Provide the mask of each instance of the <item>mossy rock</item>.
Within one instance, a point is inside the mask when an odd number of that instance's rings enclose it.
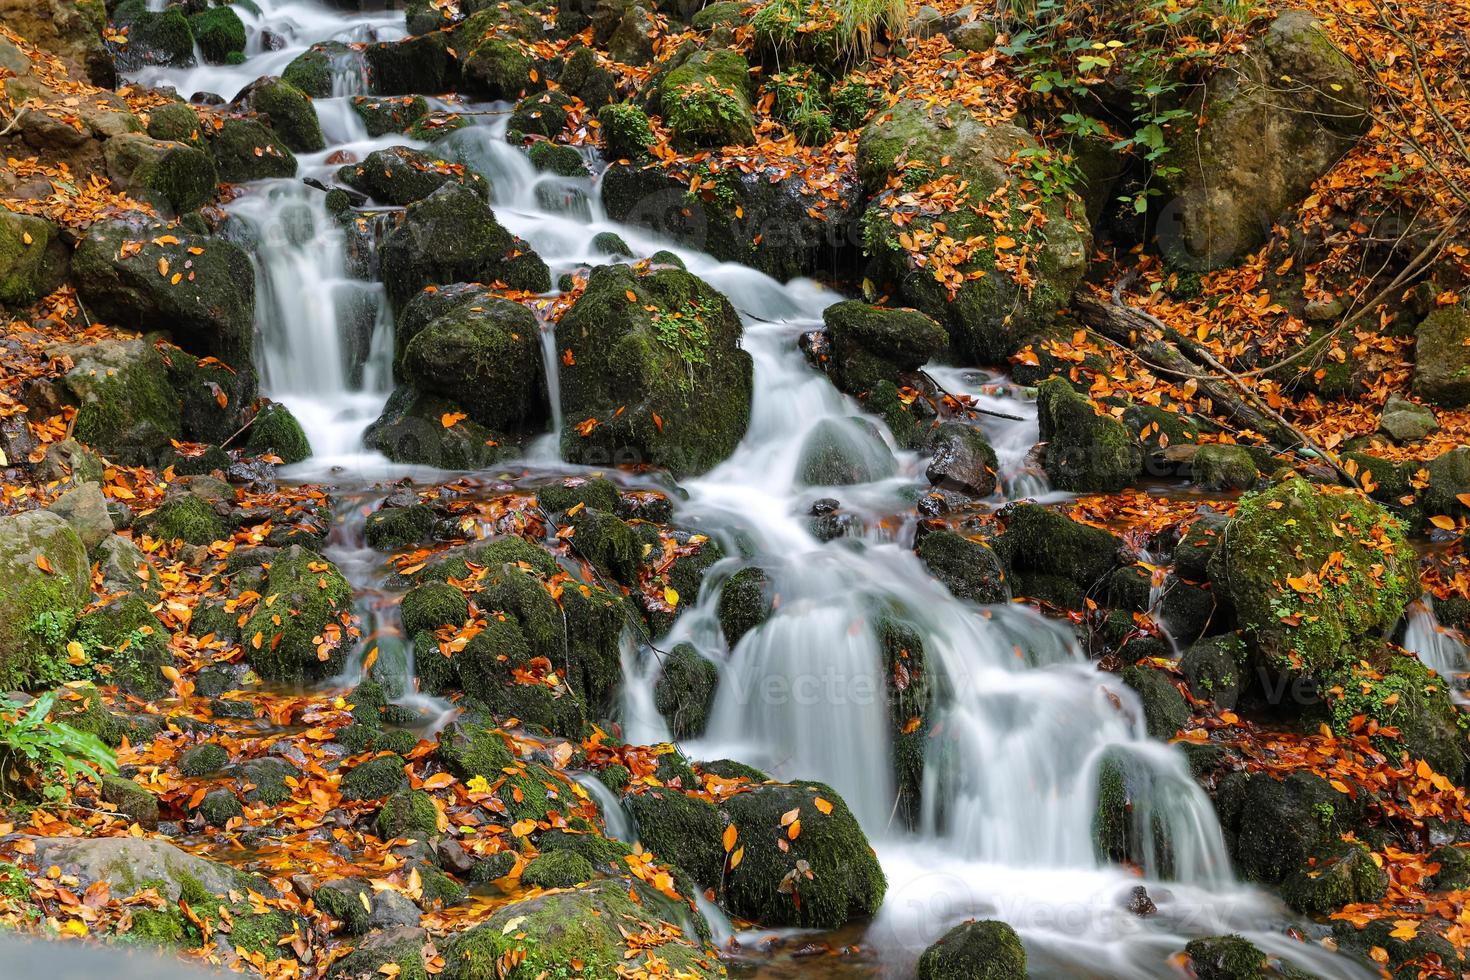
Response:
[[[425,35],[369,44],[362,50],[370,92],[377,95],[441,94],[450,91],[459,80],[460,64],[454,53],[448,33],[436,32]]]
[[[823,418],[812,428],[803,442],[797,465],[797,477],[808,486],[850,486],[874,482],[894,476],[898,470],[898,463],[877,429],[867,418]]]
[[[993,920],[977,921],[972,920],[954,927],[921,954],[917,967],[917,980],[1024,980],[1027,975],[1025,949],[1015,931],[1005,923]]]
[[[385,507],[368,516],[365,525],[365,541],[374,550],[391,552],[424,542],[430,535],[434,522],[434,511],[426,504],[415,504],[405,507]],[[418,630],[409,630],[409,635],[413,635]]]
[[[111,138],[103,144],[103,154],[108,173],[118,188],[158,208],[161,213],[181,215],[197,209],[216,197],[218,176],[214,159],[202,149],[183,143],[169,142],[134,132]]]
[[[1259,472],[1250,453],[1238,446],[1212,444],[1201,446],[1190,462],[1194,482],[1205,489],[1219,491],[1247,490],[1253,488],[1259,479]]]
[[[392,133],[407,133],[415,123],[427,116],[430,110],[427,101],[420,95],[399,97],[384,97],[356,96],[351,99],[352,108],[363,121],[369,136],[375,138]]]
[[[229,764],[230,758],[228,751],[217,743],[207,742],[195,746],[182,754],[177,763],[180,773],[187,777],[196,778],[214,775],[222,770]]]
[[[1012,571],[1057,576],[1070,582],[1084,592],[1089,591],[1112,571],[1127,552],[1123,541],[1108,531],[1080,523],[1057,511],[1036,504],[1020,504],[1008,508],[1004,515],[1005,530],[996,542],[996,551]]]
[[[1162,670],[1134,665],[1127,668],[1122,672],[1122,680],[1137,693],[1142,703],[1146,725],[1149,733],[1155,737],[1167,740],[1173,738],[1188,723],[1190,716],[1188,705],[1169,674]]]
[[[167,499],[151,513],[140,519],[139,528],[156,539],[169,542],[180,541],[195,545],[207,545],[224,538],[227,533],[226,525],[208,502],[192,494],[182,494]]]
[[[754,141],[754,121],[750,101],[749,63],[734,50],[701,50],[663,78],[661,97],[665,120],[676,142],[686,147],[717,147],[747,145]]]
[[[569,111],[575,104],[575,100],[559,91],[547,91],[528,96],[517,103],[513,109],[508,124],[507,137],[513,141],[519,138],[535,136],[552,139],[560,134],[565,129],[569,119]]]
[[[1443,408],[1460,408],[1470,405],[1470,352],[1466,346],[1470,339],[1470,315],[1464,303],[1435,308],[1416,328],[1416,354],[1413,385],[1415,395]]]
[[[1342,834],[1357,829],[1362,813],[1362,803],[1332,788],[1324,778],[1305,771],[1297,771],[1278,781],[1269,773],[1235,773],[1222,780],[1215,797],[1222,824],[1230,837],[1237,872],[1246,880],[1277,884],[1309,864],[1311,856],[1336,841]]]
[[[312,455],[311,447],[299,422],[286,407],[278,403],[269,403],[258,412],[252,424],[245,448],[250,456],[274,455],[287,465],[304,461]]]
[[[389,397],[381,416],[370,425],[364,434],[364,445],[380,452],[394,462],[420,464],[448,470],[480,470],[519,453],[519,447],[512,437],[490,430],[467,418],[447,428],[441,423],[444,415],[465,415],[463,408],[456,403],[431,393],[420,392],[411,386],[400,385]]]
[[[142,339],[127,341],[104,341],[90,346],[62,349],[73,359],[74,367],[63,376],[62,387],[79,404],[73,428],[76,439],[121,462],[141,465],[152,461],[183,434],[178,397],[171,388],[164,359],[152,345]]]
[[[1010,592],[1003,566],[994,549],[983,543],[971,540],[951,531],[938,531],[925,535],[916,552],[932,574],[958,598],[983,604],[1007,601]]]
[[[1416,657],[1385,650],[1381,655],[1323,678],[1323,685],[1327,690],[1333,731],[1344,738],[1360,733],[1359,716],[1397,733],[1397,737],[1380,734],[1373,738],[1375,746],[1393,759],[1406,751],[1410,759],[1421,759],[1457,784],[1464,784],[1467,755],[1466,723],[1450,698],[1450,680],[1434,674]]]
[[[209,148],[215,159],[220,179],[233,184],[268,178],[289,178],[295,176],[297,169],[295,156],[283,140],[272,130],[258,120],[232,117],[224,120],[221,128],[209,130],[210,141]]]
[[[725,860],[721,842],[724,825],[719,809],[705,800],[690,796],[678,789],[662,787],[624,795],[623,804],[637,824],[641,843],[662,861],[677,866],[693,877],[702,887],[714,887],[719,884]]]
[[[219,6],[206,9],[189,17],[189,26],[203,58],[207,63],[218,65],[236,63],[243,54],[246,42],[245,24],[230,6]]]
[[[244,807],[232,790],[221,787],[208,791],[195,810],[208,826],[225,829],[233,820],[244,818]]]
[[[1228,935],[1191,940],[1184,949],[1195,975],[1201,980],[1269,980],[1274,977],[1283,980],[1310,980],[1312,975],[1296,968],[1288,962],[1269,956],[1239,935]]]
[[[423,939],[421,934],[390,932],[362,943],[341,959],[333,963],[328,976],[332,980],[357,980],[365,976],[386,976],[382,968],[391,964],[399,969],[394,976],[400,980],[430,980],[423,959]]]
[[[100,786],[102,800],[114,806],[119,814],[130,823],[134,823],[146,830],[156,830],[159,822],[159,800],[153,793],[129,779],[114,775],[103,775]]]
[[[724,904],[733,914],[769,925],[787,925],[808,928],[832,928],[876,914],[886,890],[886,880],[862,830],[840,796],[821,783],[766,784],[726,800],[725,810],[745,849],[744,860],[724,878]],[[799,836],[792,837],[782,818],[794,808],[801,823]]]
[[[1308,866],[1300,868],[1282,883],[1282,893],[1288,905],[1300,912],[1312,915],[1327,915],[1340,910],[1348,904],[1377,902],[1385,894],[1388,882],[1387,875],[1374,861],[1370,850],[1363,842],[1345,840],[1329,845],[1311,856]]]
[[[531,57],[518,41],[504,37],[492,37],[481,42],[470,51],[461,68],[462,84],[465,91],[476,97],[491,100],[515,101],[525,93],[543,89],[545,85]]]
[[[396,755],[386,755],[374,758],[358,764],[345,772],[340,783],[342,798],[347,801],[372,800],[388,797],[407,785],[408,779],[404,772],[404,760]]]
[[[377,818],[378,834],[385,840],[406,837],[411,837],[423,841],[439,835],[438,812],[432,796],[421,790],[398,791],[386,801]]]
[[[722,587],[717,609],[719,621],[729,647],[733,649],[746,634],[757,627],[769,617],[773,609],[772,583],[764,570],[757,567],[749,567],[737,571]]]
[[[336,179],[382,204],[391,205],[407,205],[425,198],[448,183],[459,183],[487,201],[490,191],[489,181],[473,170],[452,167],[430,154],[402,146],[395,146],[372,152],[359,163],[345,165],[336,172]]]
[[[571,351],[573,362],[563,366],[561,376],[563,406],[566,417],[561,446],[567,459],[592,465],[638,462],[663,466],[678,476],[704,472],[728,456],[743,436],[749,420],[753,370],[751,356],[740,348],[741,322],[728,300],[688,272],[667,268],[641,275],[625,264],[595,268],[583,295],[558,324],[558,345]]]
[[[588,173],[587,165],[580,151],[574,147],[544,142],[533,143],[528,152],[528,157],[533,165],[538,171],[566,177],[585,177]]]
[[[262,602],[255,607],[242,630],[252,668],[264,678],[285,683],[324,679],[338,673],[346,657],[342,643],[327,649],[325,660],[318,656],[318,639],[330,623],[341,624],[341,618],[351,611],[353,589],[337,567],[318,554],[297,545],[272,554],[265,581],[258,591],[264,596],[276,596],[276,601],[269,606]]]
[[[1270,669],[1294,675],[1324,672],[1352,663],[1355,644],[1389,630],[1418,591],[1416,561],[1397,520],[1376,503],[1338,487],[1316,487],[1295,476],[1265,491],[1244,496],[1209,565],[1210,580],[1232,602],[1248,643]],[[1322,580],[1318,575],[1341,555],[1339,569]]]
[[[521,881],[525,886],[547,889],[572,887],[591,880],[595,873],[589,860],[578,853],[563,850],[544,854],[532,860],[522,872]]]
[[[655,707],[668,722],[674,738],[683,739],[698,738],[704,733],[715,698],[720,678],[718,667],[700,654],[691,644],[678,644],[664,659],[663,667],[654,691]]]
[[[282,79],[312,98],[330,98],[333,93],[333,68],[334,62],[355,56],[346,45],[338,42],[329,42],[314,45],[290,62],[282,72]]]
[[[602,477],[570,483],[551,484],[536,488],[537,502],[547,511],[553,513],[565,513],[578,504],[610,513],[617,511],[620,501],[620,495],[617,485],[608,479]]]
[[[157,12],[148,10],[145,0],[125,0],[113,9],[111,18],[115,27],[128,29],[128,44],[112,49],[118,71],[131,72],[150,65],[161,66],[186,67],[194,65],[194,38],[189,21],[181,9],[176,7]]]
[[[1052,378],[1038,386],[1038,407],[1041,437],[1046,443],[1045,470],[1055,488],[1076,492],[1113,493],[1131,486],[1143,472],[1142,448],[1122,422],[1096,412],[1088,398],[1078,392],[1062,378]]]
[[[236,100],[243,100],[255,112],[268,118],[270,127],[292,151],[299,153],[313,153],[325,149],[326,144],[311,97],[295,85],[279,77],[266,76],[253,83]]]
[[[513,758],[503,739],[492,729],[472,719],[461,719],[451,724],[440,734],[437,745],[437,757],[460,781],[467,781],[477,776],[482,776],[492,783],[505,774],[501,771],[512,764]]]
[[[529,980],[566,971],[573,960],[581,964],[580,974],[589,977],[613,977],[632,956],[654,955],[678,976],[711,980],[718,976],[714,957],[696,940],[675,927],[670,935],[679,936],[652,946],[640,945],[635,953],[628,949],[628,938],[652,931],[657,935],[667,932],[661,924],[686,921],[688,910],[629,880],[607,880],[514,902],[499,909],[487,922],[455,936],[445,944],[442,980]],[[507,973],[501,965],[506,962],[518,963]],[[630,886],[640,901],[629,898]]]
[[[609,161],[627,160],[631,162],[645,159],[654,141],[654,135],[646,113],[631,102],[601,107],[598,112],[599,130],[602,141],[604,157]]]
[[[870,391],[880,380],[898,381],[903,374],[916,371],[950,346],[948,334],[934,319],[918,311],[875,306],[857,301],[844,301],[828,307],[822,314],[831,347],[831,359],[828,369],[838,389],[856,396]]]
[[[1190,645],[1181,657],[1179,665],[1192,694],[1197,699],[1211,702],[1223,710],[1230,710],[1235,707],[1244,686],[1241,669],[1246,660],[1245,646],[1237,636],[1230,635],[1200,639]]]

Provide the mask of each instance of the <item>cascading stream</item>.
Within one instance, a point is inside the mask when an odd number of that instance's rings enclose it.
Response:
[[[749,555],[767,571],[781,600],[773,615],[729,650],[714,612],[726,567],[716,568],[660,646],[689,641],[721,670],[721,686],[708,734],[687,750],[699,757],[735,757],[783,777],[827,780],[843,794],[871,837],[890,878],[889,896],[865,941],[904,973],[920,950],[956,921],[976,915],[1003,918],[1026,940],[1034,976],[1173,977],[1168,960],[1192,936],[1236,932],[1323,975],[1356,976],[1354,965],[1279,932],[1286,913],[1274,898],[1234,882],[1214,811],[1175,750],[1145,737],[1137,697],[1091,665],[1065,630],[1021,608],[980,608],[958,601],[928,575],[911,550],[913,528],[894,516],[909,513],[923,464],[806,363],[795,342],[839,296],[808,280],[785,283],[606,220],[595,181],[535,173],[522,152],[504,142],[504,115],[489,115],[432,148],[490,177],[497,218],[545,258],[554,276],[607,260],[591,244],[597,232],[616,232],[640,257],[668,248],[740,310],[756,373],[750,430],[732,458],[702,478],[687,481],[677,516]],[[317,455],[289,475],[353,488],[415,472],[362,450],[361,431],[376,417],[391,386],[392,325],[377,277],[348,267],[344,233],[326,213],[321,193],[294,181],[264,181],[249,187],[229,208],[257,245],[260,361],[264,393],[285,403],[301,420]],[[137,81],[232,96],[259,75],[276,74],[313,43],[402,37],[402,14],[350,15],[302,0],[262,0],[258,16],[241,11],[251,32],[245,65],[144,70]],[[896,814],[895,753],[881,630],[897,622],[921,638],[927,669],[942,695],[926,750],[918,831],[907,831]],[[1018,421],[980,417],[999,457],[1004,498],[1045,497],[1051,490],[1028,458],[1036,442],[1036,406],[1010,385],[966,370],[935,368],[940,383]],[[347,97],[362,90],[361,61],[347,56],[334,65],[334,98],[316,102],[329,149],[300,157],[301,175],[330,180],[337,153],[360,159],[375,148],[415,143],[401,135],[369,140]],[[1129,774],[1140,839],[1170,842],[1137,855],[1144,877],[1097,859],[1090,834],[1100,780],[1107,765]],[[804,448],[825,429],[862,441],[874,479],[852,487],[809,486],[802,478]],[[629,641],[624,650],[624,731],[635,742],[667,740],[668,728],[653,705],[658,659]],[[377,613],[382,557],[364,549],[359,518],[340,523],[328,551]],[[813,535],[808,514],[818,499],[838,497],[850,531],[826,544]],[[585,783],[603,808],[611,835],[633,834],[612,796]],[[1160,911],[1146,920],[1125,910],[1126,895],[1138,883],[1146,886]],[[556,395],[557,343],[549,327],[542,336],[549,388]],[[540,442],[528,465],[552,467],[556,432]],[[411,678],[408,645],[396,639],[391,651]],[[711,905],[705,909],[721,937],[730,927]],[[285,43],[275,51],[266,44],[266,26]]]

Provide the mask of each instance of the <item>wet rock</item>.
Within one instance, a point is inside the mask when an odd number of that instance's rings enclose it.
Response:
[[[764,570],[757,567],[748,567],[737,572],[723,585],[717,609],[720,624],[728,644],[732,650],[744,636],[767,619],[773,611],[772,583]]]
[[[365,879],[338,879],[330,881],[318,888],[314,896],[316,905],[341,923],[341,931],[354,935],[361,935],[376,930],[388,930],[419,926],[420,912],[409,899],[391,890],[375,891]]]
[[[281,463],[287,465],[303,461],[312,455],[311,447],[299,423],[286,407],[278,403],[269,403],[261,408],[252,423],[244,451],[251,456],[272,455],[278,457]]]
[[[678,645],[663,658],[662,669],[654,691],[655,706],[669,724],[675,739],[696,739],[704,733],[717,691],[719,671],[716,665],[699,654],[692,645],[685,643]]]
[[[328,976],[332,980],[358,980],[365,976],[387,976],[391,971],[385,971],[385,967],[398,967],[395,975],[410,980],[415,977],[426,976],[423,951],[428,939],[427,934],[415,925],[372,931],[347,955],[333,964]]]
[[[258,114],[265,116],[270,127],[292,151],[300,153],[315,153],[327,147],[312,100],[306,93],[289,82],[277,76],[264,76],[249,85],[236,96],[232,105],[246,107]]]
[[[1245,490],[1254,487],[1260,476],[1252,456],[1242,447],[1212,444],[1199,447],[1190,463],[1195,483],[1208,490],[1222,491]]]
[[[154,510],[140,519],[137,529],[161,541],[180,541],[195,545],[207,545],[222,539],[228,533],[224,522],[208,502],[192,494],[184,494],[168,498]]]
[[[1131,891],[1126,907],[1130,913],[1140,917],[1146,917],[1157,913],[1157,906],[1149,896],[1147,890],[1144,886],[1135,886]]]
[[[933,437],[934,453],[926,469],[926,477],[932,486],[976,497],[987,497],[995,491],[997,484],[997,457],[980,427],[959,422],[947,422],[940,425]]]
[[[968,183],[965,197],[979,206],[1002,185],[1013,179],[1004,162],[1037,147],[1030,133],[1010,123],[989,124],[958,103],[938,107],[911,100],[899,102],[870,121],[859,137],[856,167],[863,186],[874,198],[863,218],[866,250],[879,276],[897,283],[901,299],[946,326],[953,351],[968,362],[1001,362],[1017,350],[1023,338],[1051,321],[1057,310],[1066,306],[1085,266],[1091,243],[1082,202],[1068,191],[1043,204],[1046,215],[1044,242],[1029,267],[1036,282],[1024,287],[995,267],[993,254],[983,249],[959,270],[986,274],[960,283],[952,301],[946,285],[936,280],[932,268],[916,266],[898,240],[899,235],[928,230],[935,220],[946,224],[948,236],[961,241],[972,235],[993,235],[990,219],[962,208],[939,216],[917,215],[902,229],[892,224],[891,210],[905,208],[896,199],[904,190],[888,190],[890,178],[911,179],[915,161],[934,174],[951,174]]]
[[[1038,386],[1040,436],[1046,444],[1045,468],[1054,487],[1070,491],[1109,493],[1119,491],[1131,485],[1142,474],[1142,449],[1121,421],[1095,413],[1090,401],[1061,378],[1052,378]]]
[[[754,138],[754,121],[750,105],[750,67],[742,55],[732,50],[704,50],[695,54],[666,76],[661,87],[661,98],[665,120],[676,142],[686,147],[718,147],[750,144]]]
[[[820,421],[812,428],[803,444],[797,470],[800,479],[809,486],[840,486],[870,483],[893,476],[897,471],[897,462],[873,424],[862,418],[840,419],[827,418]]]
[[[7,597],[0,605],[0,689],[18,690],[60,680],[65,658],[57,658],[56,651],[64,646],[79,613],[91,598],[90,573],[84,546],[72,527],[58,515],[45,511],[32,511],[0,518],[0,593]],[[39,559],[52,571],[42,570]]]
[[[125,0],[112,10],[111,19],[115,28],[127,28],[128,44],[112,49],[117,69],[124,72],[133,72],[150,65],[188,67],[194,64],[194,38],[188,19],[178,7],[155,12],[149,10],[144,0]]]
[[[145,830],[157,830],[159,821],[159,802],[154,794],[131,780],[113,775],[103,775],[101,783],[101,797],[104,802],[113,805],[124,819],[141,827]]]
[[[917,980],[956,980],[961,977],[973,977],[988,980],[1023,980],[1027,976],[1025,949],[1016,933],[1008,924],[993,920],[980,921],[970,920],[953,928],[922,953],[917,966]]]
[[[512,39],[491,36],[474,47],[462,64],[461,89],[478,99],[515,101],[527,93],[544,89],[545,83],[533,62]]]
[[[111,340],[89,345],[57,348],[56,352],[70,357],[74,365],[61,380],[60,387],[78,407],[73,429],[76,438],[121,461],[136,464],[147,464],[183,434],[178,402],[170,390],[165,363],[153,346],[144,340],[121,341]]]
[[[948,334],[930,317],[916,311],[873,306],[856,301],[845,301],[828,307],[823,313],[831,354],[829,371],[837,388],[849,394],[860,395],[873,389],[880,380],[898,382],[901,375],[917,370],[948,347]]]
[[[1267,31],[1212,77],[1188,105],[1189,114],[1205,120],[1200,127],[1187,127],[1173,138],[1170,155],[1178,169],[1162,180],[1170,205],[1160,221],[1159,241],[1170,262],[1181,269],[1217,269],[1265,241],[1274,218],[1309,192],[1310,187],[1368,128],[1368,93],[1351,59],[1336,49],[1321,26],[1306,12],[1288,11],[1274,20]],[[1282,78],[1289,78],[1293,97],[1281,99]]]
[[[1390,757],[1407,752],[1411,759],[1421,759],[1456,784],[1465,783],[1467,747],[1458,712],[1450,699],[1449,680],[1433,673],[1415,656],[1398,654],[1390,650],[1380,650],[1375,654],[1362,657],[1372,665],[1366,668],[1357,661],[1320,679],[1322,688],[1330,690],[1340,687],[1343,693],[1331,699],[1331,725],[1335,733],[1346,738],[1359,731],[1360,717],[1397,730],[1395,737],[1373,736],[1377,748]]]
[[[1187,703],[1175,684],[1171,674],[1160,669],[1135,665],[1125,668],[1121,675],[1124,682],[1137,693],[1142,704],[1147,729],[1154,737],[1169,740],[1188,724],[1190,713]]]
[[[928,567],[931,573],[958,598],[983,604],[1006,601],[1009,597],[1009,590],[1001,560],[990,546],[964,537],[952,531],[940,531],[925,535],[918,548],[919,557]]]
[[[296,158],[285,142],[271,129],[256,119],[226,118],[221,128],[208,130],[210,152],[214,156],[220,180],[232,183],[240,183],[269,178],[289,178],[295,176],[297,169]]]
[[[246,32],[243,22],[232,7],[222,6],[206,9],[189,17],[189,26],[197,46],[205,62],[211,64],[236,64],[243,61],[243,53],[246,42]]]
[[[1080,609],[1083,597],[1107,577],[1127,553],[1123,541],[1107,531],[1079,523],[1056,511],[1034,504],[1012,505],[1005,512],[1005,529],[996,542],[996,550],[1012,572],[1011,592],[1018,595],[1032,595],[1039,580],[1053,577],[1066,585],[1071,597],[1061,605]]]
[[[375,138],[392,133],[406,133],[416,123],[428,115],[430,110],[427,101],[421,96],[389,97],[356,96],[351,99],[352,108],[363,121],[369,136]]]
[[[647,156],[648,148],[654,143],[654,136],[646,113],[631,102],[602,107],[598,112],[599,127],[604,156],[610,163],[621,160],[640,161]]]
[[[273,609],[259,603],[241,631],[249,642],[249,661],[258,674],[270,680],[291,682],[326,678],[340,670],[345,655],[343,643],[325,645],[326,660],[318,656],[319,639],[330,624],[340,625],[351,610],[352,588],[334,564],[300,545],[282,549],[273,555],[260,594],[278,596]],[[276,622],[281,606],[290,613]],[[253,641],[257,634],[262,638],[258,648]]]
[[[1281,977],[1286,979],[1308,976],[1286,962],[1269,956],[1239,935],[1230,935],[1193,940],[1186,945],[1185,952],[1196,976],[1201,980],[1257,980],[1261,978]]]
[[[232,790],[222,787],[209,791],[199,803],[193,814],[207,826],[217,828],[227,828],[232,821],[243,818],[244,814],[243,806]]]
[[[368,44],[363,53],[367,68],[367,78],[371,93],[378,95],[442,94],[451,90],[459,79],[460,66],[453,53],[448,34],[434,33],[395,41]]]
[[[1353,903],[1370,903],[1381,899],[1386,891],[1388,882],[1386,873],[1374,862],[1372,853],[1366,845],[1357,841],[1339,841],[1314,853],[1306,866],[1299,869],[1282,883],[1282,893],[1289,905],[1298,911],[1313,915],[1327,915]]]
[[[267,896],[275,896],[277,891],[263,879],[236,871],[228,866],[194,856],[163,840],[123,836],[90,838],[32,838],[36,848],[34,859],[46,866],[56,865],[66,873],[76,874],[85,885],[106,880],[117,893],[129,887],[152,886],[168,903],[176,903],[187,891],[193,901],[232,892],[244,893],[248,889]]]
[[[1378,505],[1337,487],[1316,487],[1295,476],[1263,492],[1244,497],[1208,568],[1215,588],[1231,600],[1248,644],[1272,669],[1293,675],[1327,670],[1355,660],[1354,643],[1366,637],[1378,635],[1395,623],[1418,588],[1413,557],[1397,521]],[[1318,573],[1333,555],[1340,555],[1344,581],[1317,580]],[[1280,587],[1289,580],[1302,583],[1303,589]]]
[[[230,758],[229,753],[219,744],[207,742],[195,746],[182,753],[177,764],[181,774],[190,778],[197,778],[211,776],[221,771],[229,764]]]
[[[1223,710],[1229,710],[1235,707],[1243,686],[1241,668],[1246,659],[1244,646],[1238,638],[1233,636],[1204,638],[1191,644],[1181,657],[1179,665],[1193,696],[1199,700],[1210,701]]]
[[[336,173],[337,180],[367,195],[378,203],[390,205],[405,205],[421,200],[448,183],[455,182],[467,187],[483,199],[488,200],[490,190],[488,181],[476,172],[467,169],[457,172],[456,168],[428,154],[406,147],[397,146],[371,152],[361,163],[342,167]]]
[[[333,92],[334,67],[359,57],[344,44],[337,41],[314,45],[290,62],[282,73],[281,78],[312,98],[330,98]]]
[[[590,465],[637,462],[663,466],[680,476],[704,472],[728,456],[743,436],[749,419],[753,368],[749,354],[740,349],[741,323],[725,297],[685,271],[667,268],[640,275],[625,265],[595,268],[581,298],[558,324],[558,345],[570,353],[561,370],[562,400],[567,421],[562,434],[562,450],[567,459]]]
[[[1332,788],[1321,776],[1299,770],[1278,781],[1269,774],[1234,773],[1222,781],[1216,793],[1216,805],[1233,852],[1236,869],[1245,879],[1271,884],[1280,882],[1307,865],[1312,855],[1337,840],[1341,834],[1354,829],[1361,818],[1362,804]]]
[[[517,441],[503,433],[493,432],[467,418],[446,428],[442,421],[445,416],[466,414],[458,404],[434,395],[420,392],[409,386],[399,386],[390,396],[382,414],[364,433],[364,445],[380,452],[394,462],[422,464],[448,470],[479,470],[493,465],[499,460],[515,456],[520,451]]]
[[[0,207],[0,304],[19,307],[29,306],[54,290],[66,276],[70,258],[67,246],[60,240],[58,229],[51,222],[39,217],[18,214]]]
[[[511,234],[497,221],[487,204],[474,191],[452,182],[410,206],[402,222],[389,234],[380,251],[380,270],[394,307],[400,309],[425,286],[467,282],[503,282],[510,288],[545,293],[550,287],[550,275],[545,263],[523,242]]]
[[[56,499],[47,509],[63,518],[76,532],[86,550],[90,552],[104,541],[113,536],[112,518],[107,509],[107,500],[97,483],[85,483],[66,492]]]

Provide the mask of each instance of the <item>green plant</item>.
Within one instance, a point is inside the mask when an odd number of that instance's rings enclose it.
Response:
[[[750,19],[759,46],[777,58],[806,62],[826,71],[839,71],[868,57],[875,42],[884,36],[899,37],[907,23],[908,12],[906,0],[838,0],[832,2],[797,0],[770,0]]]
[[[44,693],[28,705],[7,696],[0,696],[0,794],[14,798],[22,787],[32,790],[41,785],[44,798],[54,801],[64,797],[68,785],[78,777],[95,780],[98,769],[110,773],[117,772],[114,754],[94,735],[83,732],[64,722],[48,720],[57,698],[57,691]]]

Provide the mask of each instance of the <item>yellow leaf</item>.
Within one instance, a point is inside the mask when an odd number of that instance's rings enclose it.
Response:
[[[1456,526],[1455,522],[1452,518],[1442,515],[1438,515],[1430,518],[1430,523],[1443,530],[1454,530]]]
[[[730,869],[733,871],[742,862],[744,851],[744,847],[742,846],[735,850],[730,859]]]
[[[737,840],[738,832],[734,824],[730,824],[726,828],[723,835],[723,846],[726,853],[729,853],[733,848]]]
[[[830,802],[821,797],[816,797],[814,803],[819,812],[825,815],[829,815],[832,811],[833,807]]]
[[[801,827],[800,819],[796,819],[791,824],[788,829],[787,835],[790,840],[795,840],[799,836]]]
[[[86,663],[87,660],[85,651],[81,644],[75,640],[67,642],[68,664],[75,666],[80,666]]]
[[[780,825],[785,828],[794,822],[799,819],[800,811],[799,806],[786,812],[780,817]]]
[[[678,605],[680,598],[679,593],[671,586],[665,586],[664,591],[664,598],[666,603],[672,607]]]

